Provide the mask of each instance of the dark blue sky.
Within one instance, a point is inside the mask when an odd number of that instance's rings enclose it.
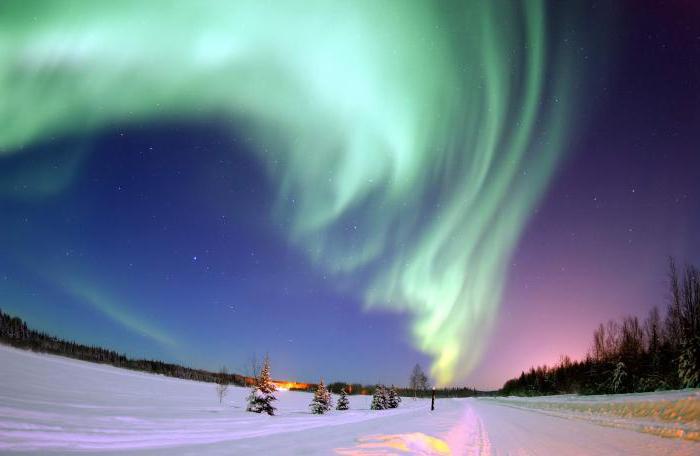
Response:
[[[275,199],[274,185],[253,152],[245,127],[213,115],[114,124],[97,132],[60,135],[22,147],[22,153],[0,157],[0,308],[27,320],[34,327],[65,338],[115,349],[134,357],[156,358],[212,369],[224,364],[241,373],[252,353],[271,355],[276,376],[306,381],[319,379],[404,384],[416,361],[428,368],[431,359],[414,348],[408,333],[409,315],[382,311],[363,312],[363,290],[312,263],[303,251],[287,241],[291,221],[271,216]],[[481,363],[466,382],[484,388],[493,388],[530,365],[556,361],[561,353],[583,357],[597,323],[630,313],[642,316],[654,305],[665,307],[665,275],[667,256],[700,265],[700,11],[690,2],[672,6],[651,2],[631,3],[604,21],[605,30],[593,31],[592,43],[607,44],[578,50],[581,58],[595,62],[586,75],[586,101],[575,115],[578,125],[568,142],[568,153],[528,223],[510,263],[502,304]]]
[[[333,377],[379,382],[382,372],[402,372],[390,378],[396,382],[403,379],[407,359],[426,362],[401,338],[403,322],[394,316],[363,314],[358,296],[340,288],[322,272],[316,271],[299,252],[285,244],[284,227],[274,223],[268,213],[272,198],[261,169],[247,152],[245,142],[226,132],[215,122],[190,124],[146,126],[105,132],[88,142],[91,150],[79,165],[78,178],[57,196],[44,201],[4,204],[1,209],[15,223],[11,248],[31,257],[34,264],[25,266],[11,257],[3,261],[2,277],[6,290],[5,310],[25,317],[31,324],[62,336],[127,351],[130,355],[170,359],[212,369],[223,363],[241,371],[252,354],[273,353],[277,370],[310,381],[320,375],[319,365],[324,365]],[[60,286],[64,273],[73,274],[99,294],[99,301],[116,302],[176,341],[171,345],[154,340],[138,328],[119,324]],[[64,166],[47,146],[27,152],[25,160],[48,160],[56,167]]]

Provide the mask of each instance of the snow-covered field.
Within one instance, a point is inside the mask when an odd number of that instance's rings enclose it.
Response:
[[[611,455],[700,454],[700,444],[691,439],[698,429],[700,396],[698,390],[690,391],[609,397],[574,397],[471,399],[438,400],[436,412],[429,412],[429,401],[405,399],[399,409],[387,411],[369,411],[370,397],[351,396],[351,410],[316,417],[307,412],[311,394],[281,391],[278,395],[278,416],[271,417],[244,412],[247,389],[231,388],[222,406],[218,404],[214,385],[151,375],[0,346],[0,454],[29,453],[41,454],[94,453],[271,455],[278,454],[322,454],[359,455],[417,454]],[[657,432],[653,426],[661,426],[667,431]]]

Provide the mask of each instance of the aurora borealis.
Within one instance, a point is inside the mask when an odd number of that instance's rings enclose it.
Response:
[[[163,345],[163,354],[196,363],[200,353],[208,352],[207,363],[224,356],[224,347],[201,338],[189,353],[178,349],[195,337],[183,324],[197,314],[221,320],[222,307],[253,318],[265,308],[285,325],[294,307],[308,319],[337,312],[328,301],[336,299],[372,312],[347,318],[358,328],[375,314],[401,323],[385,333],[367,336],[370,346],[388,339],[429,357],[432,376],[440,385],[466,381],[481,362],[498,320],[516,248],[556,173],[578,147],[574,143],[590,129],[591,93],[599,89],[609,63],[605,46],[591,54],[607,32],[592,33],[584,24],[595,15],[583,8],[557,9],[547,2],[410,2],[267,2],[263,1],[209,2],[43,2],[8,1],[0,9],[0,187],[5,280],[2,295],[14,298],[9,310],[39,315],[47,294],[34,292],[39,287],[81,305],[129,333],[147,337],[117,348],[135,351],[150,344]],[[250,339],[235,339],[238,363],[250,351],[275,350]],[[277,352],[292,365],[310,348]],[[216,224],[192,219],[193,213],[206,217],[215,212]],[[48,330],[60,327],[59,319],[39,320]],[[31,213],[47,219],[26,229]],[[260,257],[282,265],[258,268]],[[309,367],[293,375],[319,375]],[[287,343],[305,337],[274,336]],[[230,331],[220,321],[212,333]],[[362,339],[365,330],[356,329],[351,337]]]

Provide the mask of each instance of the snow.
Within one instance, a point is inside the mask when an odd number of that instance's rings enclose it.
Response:
[[[308,407],[313,395],[309,393],[277,391],[277,416],[268,416],[244,412],[249,389],[230,387],[223,405],[219,405],[215,385],[152,375],[0,346],[0,453],[80,454],[261,454],[376,455],[397,454],[452,455],[528,454],[549,455],[622,454],[700,454],[700,444],[689,439],[700,419],[698,390],[640,395],[579,397],[563,396],[540,398],[446,399],[437,401],[435,412],[430,412],[430,401],[405,398],[397,410],[369,411],[371,396],[349,396],[351,409],[347,411],[332,410],[324,415],[312,415]],[[681,438],[664,438],[648,433],[640,422],[652,427],[659,423],[674,431],[662,435]]]
[[[666,391],[662,392],[587,396],[565,395],[525,398],[521,397],[496,398],[490,399],[495,403],[528,410],[534,410],[554,416],[584,420],[607,426],[623,428],[668,437],[676,437],[700,442],[700,389],[688,389],[679,391]]]

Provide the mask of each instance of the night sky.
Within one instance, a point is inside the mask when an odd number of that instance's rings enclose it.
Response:
[[[620,2],[614,7],[588,2],[475,2],[471,5],[391,2],[318,3],[236,2],[235,6],[183,2],[178,9],[160,3],[38,2],[9,1],[0,6],[0,276],[0,308],[51,334],[122,351],[133,357],[151,357],[215,370],[223,364],[242,373],[251,354],[270,354],[274,376],[310,382],[318,379],[405,384],[414,363],[421,363],[439,383],[494,388],[532,365],[556,362],[560,354],[584,357],[597,324],[627,314],[643,316],[654,306],[665,307],[667,257],[700,265],[700,8],[693,2]]]

